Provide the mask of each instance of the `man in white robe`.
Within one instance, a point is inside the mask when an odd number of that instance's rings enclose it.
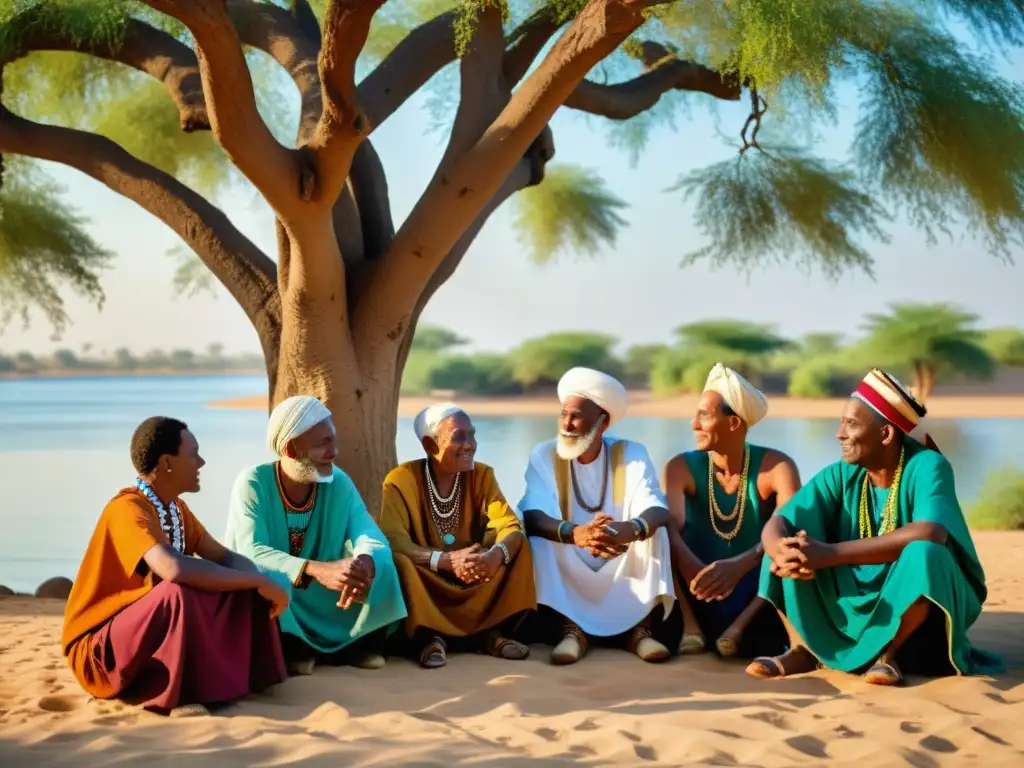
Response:
[[[588,637],[609,638],[624,636],[627,649],[649,662],[661,662],[670,655],[668,648],[652,636],[652,625],[670,614],[676,599],[667,526],[670,518],[655,469],[644,446],[607,435],[606,430],[624,416],[627,408],[627,392],[615,378],[588,368],[573,368],[562,377],[557,390],[562,407],[557,438],[539,444],[532,452],[526,472],[526,491],[518,506],[522,513],[534,555],[537,602],[559,614],[562,638],[551,654],[554,664],[576,663],[588,651]]]

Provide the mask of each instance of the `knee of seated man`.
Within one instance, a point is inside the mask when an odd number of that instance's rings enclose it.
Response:
[[[162,599],[181,604],[191,600],[199,595],[200,591],[193,587],[168,581],[162,581],[153,587],[150,593]]]
[[[948,562],[952,556],[946,546],[930,540],[924,539],[911,542],[905,546],[900,555],[899,560],[918,560],[925,563]]]

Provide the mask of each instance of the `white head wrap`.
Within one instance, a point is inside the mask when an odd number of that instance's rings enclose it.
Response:
[[[437,438],[440,424],[446,419],[456,414],[463,413],[463,409],[451,402],[445,402],[430,406],[424,409],[415,417],[414,428],[417,438],[421,441],[426,437]]]
[[[557,392],[560,402],[564,403],[569,396],[581,396],[593,402],[609,414],[609,426],[620,420],[625,416],[628,404],[628,398],[626,390],[620,382],[606,374],[589,368],[575,367],[566,372],[558,383]]]
[[[768,412],[768,402],[766,396],[748,382],[744,377],[719,362],[712,369],[707,379],[704,392],[710,391],[718,393],[729,407],[750,427],[762,420]]]
[[[270,450],[277,456],[283,456],[288,443],[304,434],[318,424],[331,418],[331,413],[327,407],[317,399],[309,396],[293,396],[281,402],[271,413],[267,430],[267,440]]]

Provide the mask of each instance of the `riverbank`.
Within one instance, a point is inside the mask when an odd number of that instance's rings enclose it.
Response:
[[[771,768],[799,765],[874,766],[990,766],[1019,764],[1024,747],[1024,644],[1024,583],[1015,559],[1024,546],[1024,533],[975,533],[975,541],[986,571],[990,597],[971,635],[975,644],[1002,653],[1012,670],[997,678],[959,677],[931,680],[912,679],[901,689],[878,689],[851,675],[824,670],[784,681],[757,681],[744,675],[741,664],[708,656],[676,658],[662,665],[647,665],[621,651],[596,648],[576,667],[550,667],[547,648],[535,646],[529,661],[505,662],[478,655],[453,654],[448,669],[428,672],[403,659],[390,659],[382,671],[319,667],[311,677],[295,678],[208,718],[166,719],[113,702],[91,700],[76,683],[59,653],[62,602],[19,597],[0,599],[0,765],[73,765],[82,768],[155,762],[169,766],[337,765],[360,766],[633,766],[744,765]]]
[[[106,378],[119,377],[157,377],[190,376],[249,376],[256,375],[265,376],[266,372],[262,369],[166,369],[162,368],[129,370],[113,369],[60,369],[54,368],[31,372],[0,372],[0,381],[76,379],[94,377]]]
[[[928,403],[929,417],[939,419],[1024,418],[1024,395],[994,395],[990,396],[935,396]],[[558,401],[553,393],[548,395],[530,395],[510,397],[459,397],[457,402],[472,415],[494,416],[555,415]],[[692,395],[658,398],[648,391],[638,390],[630,393],[629,417],[691,418],[695,412],[699,397]],[[798,419],[838,417],[845,403],[845,399],[810,400],[780,396],[771,396],[768,418]],[[209,408],[268,411],[268,399],[263,394],[208,403]],[[429,405],[447,399],[439,397],[401,397],[398,406],[399,416],[411,417]]]

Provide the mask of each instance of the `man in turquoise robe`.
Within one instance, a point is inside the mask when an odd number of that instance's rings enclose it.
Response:
[[[984,574],[956,494],[952,467],[929,439],[927,447],[908,436],[927,411],[893,378],[877,368],[869,373],[845,406],[837,435],[842,447],[843,460],[823,469],[768,522],[761,538],[766,553],[758,593],[777,608],[790,634],[790,649],[780,656],[755,659],[746,670],[756,677],[778,677],[810,671],[819,665],[853,673],[866,672],[865,681],[885,686],[902,683],[904,671],[931,676],[955,674],[990,674],[1002,670],[1000,658],[973,647],[966,633],[979,616],[987,593]]]
[[[349,661],[363,668],[379,668],[385,664],[380,649],[385,635],[396,629],[407,614],[390,546],[348,476],[333,464],[337,451],[330,411],[315,398],[300,396],[284,400],[269,417],[268,444],[280,460],[244,470],[236,480],[230,505],[225,543],[249,559],[289,590],[291,601],[279,620],[284,652],[291,674],[310,674],[318,658],[333,663]]]

